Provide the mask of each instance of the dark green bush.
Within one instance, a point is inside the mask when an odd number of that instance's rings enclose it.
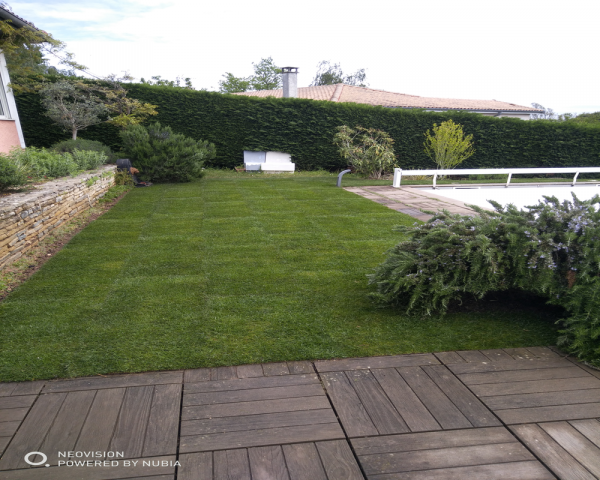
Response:
[[[442,113],[293,98],[259,98],[147,85],[127,84],[128,96],[157,106],[158,115],[156,120],[193,139],[204,139],[216,144],[217,154],[206,166],[233,168],[243,163],[243,150],[271,150],[291,153],[298,169],[305,170],[325,169],[330,170],[345,168],[347,164],[330,140],[340,125],[359,126],[386,131],[394,140],[394,149],[401,168],[435,168],[433,161],[427,157],[423,146],[425,132],[434,125],[449,119],[461,124],[466,134],[473,134],[475,154],[460,166],[466,168],[481,168],[595,166],[600,160],[600,126],[579,124],[568,122],[524,121],[513,118],[495,118],[473,113],[455,111]],[[36,94],[21,94],[16,98],[26,140],[29,145],[48,146],[65,137],[64,133],[45,117]],[[80,134],[86,138],[98,140],[116,150],[123,148],[117,127],[107,124],[91,126]]]
[[[124,148],[134,167],[140,171],[140,178],[144,180],[151,180],[155,182],[188,182],[203,175],[204,162],[215,157],[215,146],[205,141],[198,141],[180,134],[173,133],[171,127],[162,127],[158,122],[147,127],[140,125],[134,125],[129,127],[121,133]]]
[[[413,227],[397,227],[398,231],[408,236],[408,240],[402,242],[388,252],[387,258],[370,277],[370,283],[377,285],[377,292],[372,295],[377,300],[420,314],[445,313],[450,303],[468,295],[481,298],[490,292],[517,289],[547,298],[548,303],[564,307],[569,316],[561,321],[564,328],[559,342],[569,351],[596,366],[600,366],[600,212],[596,209],[600,203],[600,196],[596,195],[591,201],[580,201],[574,196],[573,201],[560,203],[555,197],[545,197],[544,201],[526,210],[519,210],[511,205],[503,207],[494,202],[495,213],[472,206],[480,215],[473,217],[454,215],[444,212],[434,215],[427,223]]]
[[[28,180],[29,170],[26,166],[18,162],[7,156],[0,154],[0,191],[3,192],[11,188],[22,186],[26,184]]]
[[[100,142],[81,138],[74,140],[72,139],[59,142],[51,146],[51,149],[61,153],[72,153],[76,150],[83,151],[91,151],[104,153],[107,159],[107,163],[115,163],[117,156],[109,147]]]
[[[81,169],[70,154],[61,154],[55,151],[43,148],[29,147],[25,149],[12,150],[10,155],[13,160],[29,168],[32,177],[37,178],[53,178],[74,175]]]

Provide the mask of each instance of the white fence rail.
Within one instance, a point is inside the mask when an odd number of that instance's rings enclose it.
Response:
[[[401,185],[402,176],[416,176],[429,175],[433,176],[433,189],[437,188],[436,181],[438,175],[498,175],[496,174],[508,175],[508,179],[505,186],[508,187],[513,174],[556,174],[573,173],[575,174],[571,185],[574,186],[580,173],[600,173],[600,167],[573,167],[561,168],[512,168],[502,169],[498,168],[482,169],[440,169],[418,170],[403,170],[399,168],[394,169],[393,187],[399,188]]]

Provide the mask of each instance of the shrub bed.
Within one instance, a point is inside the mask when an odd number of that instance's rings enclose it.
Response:
[[[470,206],[480,214],[475,217],[438,213],[425,224],[412,227],[401,226],[396,229],[409,237],[388,252],[387,258],[370,277],[370,283],[377,285],[377,292],[371,295],[382,303],[392,304],[418,314],[446,313],[450,303],[471,295],[480,299],[490,292],[517,289],[547,298],[548,303],[564,307],[569,316],[561,321],[563,327],[559,341],[568,351],[600,368],[600,212],[596,209],[600,202],[600,195],[588,201],[580,201],[574,196],[573,201],[560,202],[554,197],[545,197],[544,201],[526,210],[519,210],[511,205],[504,207],[493,201],[495,212],[490,212],[475,206]]]

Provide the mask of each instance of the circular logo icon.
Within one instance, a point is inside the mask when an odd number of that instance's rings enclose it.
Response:
[[[40,452],[37,452],[33,451],[35,452],[30,452],[24,456],[24,461],[30,465],[34,466],[38,466],[43,464],[47,461],[47,457],[44,453]],[[41,461],[37,462],[33,462],[29,460],[30,456],[40,455],[43,459]]]

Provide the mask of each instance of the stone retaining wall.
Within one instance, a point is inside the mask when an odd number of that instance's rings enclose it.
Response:
[[[37,186],[35,190],[24,193],[19,193],[0,198],[0,269],[15,261],[26,251],[30,249],[53,230],[65,222],[93,206],[106,192],[115,183],[113,174],[116,169],[115,165],[107,165],[92,173],[85,173],[76,177],[59,179]]]

